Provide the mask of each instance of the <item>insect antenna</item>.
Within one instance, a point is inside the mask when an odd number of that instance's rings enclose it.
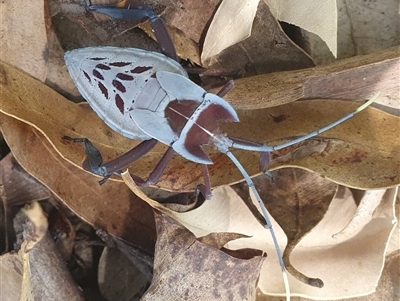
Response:
[[[274,146],[262,145],[261,144],[248,141],[231,137],[228,138],[233,142],[231,146],[233,148],[253,151],[266,152],[270,152],[282,149],[288,147],[316,136],[324,132],[349,119],[366,108],[371,104],[378,98],[380,93],[377,93],[369,100],[359,107],[354,111],[323,127],[318,130],[312,132],[282,144]]]
[[[215,145],[220,151],[224,153],[229,157],[239,170],[243,176],[249,187],[253,193],[258,203],[266,223],[266,224],[270,231],[278,258],[280,267],[281,267],[284,284],[285,288],[286,300],[289,301],[290,299],[290,290],[287,273],[280,248],[267,210],[251,178],[239,161],[227,147],[225,143],[219,143],[218,144],[219,140],[215,140]]]

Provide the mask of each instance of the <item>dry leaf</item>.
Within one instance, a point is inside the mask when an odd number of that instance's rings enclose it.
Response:
[[[399,158],[398,153],[399,137],[394,129],[398,128],[399,118],[395,117],[372,108],[368,108],[343,124],[323,134],[329,146],[323,151],[302,159],[285,163],[274,162],[273,168],[288,166],[297,166],[323,174],[334,181],[348,186],[362,188],[379,188],[396,186],[400,181],[398,170]],[[105,161],[115,158],[127,151],[140,142],[127,139],[109,129],[91,109],[73,104],[44,85],[21,72],[3,64],[4,84],[0,85],[3,100],[0,104],[0,111],[6,114],[36,127],[50,142],[57,152],[76,166],[80,166],[83,155],[83,147],[78,143],[67,142],[61,139],[66,135],[72,137],[87,137],[102,153]],[[359,105],[348,102],[320,100],[322,101],[307,101],[292,103],[286,106],[250,111],[238,111],[241,123],[221,124],[222,132],[233,133],[238,137],[270,144],[277,144],[282,138],[302,135],[317,129],[354,110]],[[203,180],[200,166],[176,155],[156,186],[170,191],[192,191]],[[242,181],[242,176],[226,156],[207,147],[214,164],[210,166],[211,183],[215,186]],[[167,147],[159,145],[131,167],[131,172],[146,179]],[[234,152],[251,175],[259,174],[258,154],[242,151]],[[276,122],[279,115],[283,118],[282,122]]]
[[[35,201],[21,209],[18,216],[23,216],[25,222],[19,226],[22,233],[20,233],[24,240],[17,254],[6,254],[0,257],[0,273],[1,277],[0,286],[0,298],[7,301],[20,300],[32,301],[36,299],[34,281],[32,281],[33,273],[31,269],[31,261],[30,256],[38,246],[46,234],[47,228],[47,219],[44,214],[42,209],[38,202]]]
[[[198,242],[193,234],[173,219],[157,212],[155,216],[158,236],[156,246],[153,280],[149,288],[141,300],[160,300],[175,299],[180,296],[188,300],[255,300],[256,287],[259,275],[259,270],[265,258],[258,256],[248,260],[238,259],[230,256],[214,247]]]
[[[258,9],[253,24],[251,35],[247,39],[225,49],[217,55],[210,58],[206,61],[202,60],[203,66],[208,68],[219,69],[233,73],[235,77],[249,76],[251,75],[268,73],[278,71],[301,69],[314,66],[312,59],[300,48],[292,41],[288,38],[275,18],[271,13],[265,3],[259,2]],[[213,42],[218,43],[221,38],[217,38]]]
[[[105,247],[99,260],[98,271],[98,281],[99,289],[103,297],[107,300],[139,300],[137,297],[143,295],[144,288],[148,286],[148,281],[144,275],[140,271],[121,251],[116,248]]]
[[[396,80],[400,77],[400,45],[383,51],[367,55],[361,55],[337,61],[329,65],[318,66],[313,68],[284,72],[279,72],[234,80],[236,86],[224,97],[236,108],[252,110],[285,104],[299,99],[332,98],[353,100],[358,99],[367,99],[371,97],[378,91],[384,96],[394,99],[398,99],[400,87],[400,81]]]
[[[0,42],[2,46],[0,48],[0,56],[1,60],[18,67],[35,77],[43,81],[46,77],[47,69],[47,45],[46,22],[46,17],[44,8],[45,4],[43,0],[37,0],[26,3],[17,1],[4,1],[0,3],[0,10],[1,14],[0,21]],[[34,28],[34,35],[32,33]]]
[[[288,239],[287,245],[283,253],[283,257],[287,270],[297,279],[307,284],[319,287],[322,283],[318,275],[304,275],[293,266],[290,262],[290,254],[303,237],[309,233],[323,218],[337,190],[338,185],[322,177],[317,174],[294,168],[285,168],[272,173],[274,180],[264,176],[254,178],[254,182],[267,209],[272,216],[284,231]],[[250,194],[247,184],[243,183],[232,187],[235,191],[247,204],[251,204]],[[264,223],[263,217],[261,220]]]
[[[62,159],[42,134],[29,125],[2,114],[0,118],[0,126],[3,134],[15,158],[24,169],[46,186],[72,210],[80,217],[96,228],[100,228],[137,246],[149,251],[153,251],[155,240],[155,231],[152,210],[142,201],[133,195],[123,182],[109,182],[102,186],[97,183],[97,178]]]
[[[36,244],[40,242],[47,233],[48,225],[47,217],[45,215],[40,205],[37,201],[31,203],[24,206],[21,210],[22,213],[25,214],[32,224],[33,228],[33,232],[29,233],[30,227],[27,234],[24,231],[24,238],[26,243],[23,249],[21,248],[22,251],[26,253],[30,252]]]
[[[256,13],[259,0],[223,0],[219,6],[208,29],[204,43],[201,58],[202,62],[203,62],[219,53],[223,50],[247,38],[251,35],[252,24]]]
[[[332,235],[343,229],[348,222],[353,218],[357,208],[349,191],[343,196],[338,196],[331,201],[328,209],[322,219],[301,241],[292,252],[290,259],[293,266],[306,275],[323,279],[325,284],[322,289],[309,286],[291,278],[290,283],[292,293],[299,294],[313,298],[327,298],[335,299],[368,294],[373,291],[379,278],[383,264],[385,251],[389,237],[394,228],[394,212],[393,208],[396,192],[396,187],[388,190],[374,214],[372,220],[354,236],[345,240],[333,239]],[[270,233],[258,222],[240,197],[230,188],[225,186],[217,188],[213,191],[213,198],[194,210],[184,213],[177,213],[163,207],[154,201],[150,200],[134,187],[128,173],[124,173],[123,177],[131,188],[150,205],[180,222],[198,237],[206,235],[212,232],[226,232],[239,233],[252,237],[239,239],[228,243],[227,247],[231,249],[250,248],[264,250],[268,255],[261,272],[259,287],[263,292],[275,295],[284,293],[281,271]],[[272,217],[272,224],[282,250],[286,244],[286,235]],[[295,230],[292,235],[294,244],[298,241]],[[320,204],[316,212],[321,211],[327,204]],[[310,229],[305,222],[305,229],[305,233]],[[308,184],[302,189],[312,189]],[[369,263],[360,266],[360,261]],[[278,204],[268,204],[269,208]],[[304,230],[299,232],[304,236]],[[289,222],[288,227],[292,226]]]
[[[31,278],[32,286],[36,300],[62,300],[81,301],[85,300],[81,289],[75,282],[65,264],[65,261],[59,256],[53,240],[49,233],[32,249],[32,250],[29,254],[30,260]]]
[[[363,196],[355,214],[353,218],[349,222],[344,229],[337,233],[333,235],[333,238],[342,239],[353,236],[358,229],[364,226],[371,221],[374,212],[380,203],[381,200],[386,191],[387,190],[373,190],[371,191],[366,191],[364,196]]]
[[[371,53],[394,46],[399,45],[400,39],[398,22],[399,14],[399,5],[398,1],[392,1],[341,1],[338,3],[339,13],[338,44],[340,57],[347,57],[359,54],[364,54]]]
[[[8,253],[0,256],[0,275],[2,275],[0,285],[0,299],[10,301],[17,301],[21,300],[19,291],[21,292],[24,269],[22,258],[17,254],[12,254]],[[31,298],[27,297],[28,298],[22,300],[34,300],[32,295]],[[28,283],[23,286],[27,287]]]
[[[25,172],[16,162],[11,153],[8,153],[0,162],[0,175],[3,187],[4,187],[4,195],[7,203],[7,207],[24,204],[28,200],[38,200],[38,201],[50,198],[51,194],[46,188],[35,179]]]
[[[274,16],[279,20],[298,26],[321,37],[326,43],[335,57],[337,53],[337,9],[335,0],[327,0],[319,1],[307,0],[299,2],[276,0],[263,0],[269,7]]]
[[[14,254],[8,253],[0,256],[0,275],[7,275],[7,277],[1,277],[1,282],[0,299],[10,301],[21,301],[19,300],[33,301],[35,300],[32,287],[31,280],[31,273],[29,263],[29,254],[22,251],[26,243],[25,243],[19,252]]]

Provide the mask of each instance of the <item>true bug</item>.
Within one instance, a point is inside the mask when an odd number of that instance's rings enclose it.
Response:
[[[218,121],[223,120],[238,122],[238,117],[234,109],[222,98],[233,86],[233,82],[228,82],[217,95],[209,93],[189,80],[185,71],[177,62],[177,57],[171,40],[161,20],[150,9],[140,9],[91,6],[87,1],[89,9],[106,14],[118,19],[134,19],[148,17],[164,54],[131,48],[101,47],[94,47],[78,49],[65,53],[65,60],[70,74],[80,92],[103,121],[114,130],[129,138],[144,140],[138,146],[120,157],[103,164],[100,153],[87,139],[77,138],[65,138],[84,142],[87,159],[84,168],[107,179],[111,174],[119,172],[149,151],[159,141],[170,146],[146,182],[135,176],[135,181],[140,185],[156,183],[164,171],[174,152],[179,154],[189,160],[201,164],[204,176],[204,185],[199,185],[199,190],[207,197],[212,193],[207,168],[212,162],[202,149],[202,145],[213,145],[230,158],[241,172],[257,200],[273,239],[283,273],[287,295],[290,296],[287,278],[281,252],[265,207],[249,175],[229,149],[234,148],[261,152],[264,165],[268,159],[266,154],[292,145],[317,135],[345,121],[371,104],[375,98],[365,103],[355,111],[324,127],[307,135],[277,146],[268,146],[264,144],[229,137],[219,132]],[[316,278],[313,284],[322,288],[323,282]]]

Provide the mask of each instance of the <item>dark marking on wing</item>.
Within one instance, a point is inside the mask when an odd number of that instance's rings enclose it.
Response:
[[[103,64],[97,64],[95,68],[97,68],[103,70],[109,70],[112,68],[108,66]]]
[[[218,104],[211,103],[203,109],[198,116],[197,120],[195,122],[204,128],[213,133],[217,133],[219,128],[218,123],[221,120],[226,120],[231,122],[236,121],[236,118],[224,107]]]
[[[115,99],[115,103],[117,107],[123,115],[124,111],[124,102],[122,98],[121,98],[119,94],[116,94]]]
[[[116,77],[119,79],[129,81],[131,81],[135,78],[133,76],[126,74],[122,73],[118,73]]]
[[[112,83],[115,88],[121,92],[124,92],[122,93],[126,92],[126,88],[125,87],[121,82],[117,80],[113,80]]]
[[[89,75],[88,75],[86,71],[82,70],[82,72],[83,72],[85,77],[86,77],[89,82],[90,83],[91,83],[91,79]]]
[[[129,65],[132,63],[126,62],[114,62],[109,64],[110,66],[119,67],[124,67]]]
[[[101,80],[104,80],[104,78],[102,74],[98,71],[95,69],[94,68],[93,72],[92,72],[95,77]]]
[[[107,99],[109,98],[108,93],[108,91],[106,87],[100,82],[98,82],[98,86],[102,93],[105,97]]]
[[[135,73],[139,74],[149,70],[153,68],[152,67],[144,66],[140,66],[136,67],[129,72],[134,73]]]
[[[93,57],[95,58],[90,58],[90,60],[97,61],[104,60],[107,58]]]

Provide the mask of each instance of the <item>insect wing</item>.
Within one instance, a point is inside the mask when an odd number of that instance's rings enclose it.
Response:
[[[133,108],[133,105],[142,92],[146,85],[148,80],[159,70],[167,70],[171,72],[176,72],[184,76],[188,76],[179,64],[173,60],[159,53],[132,48],[102,47],[89,47],[70,51],[65,54],[65,59],[68,70],[79,91],[88,102],[100,118],[110,127],[115,131],[131,139],[139,139],[143,140],[150,139],[150,136],[143,132],[132,119],[129,113]]]
[[[176,141],[187,121],[196,109],[204,100],[205,90],[195,84],[185,77],[175,73],[162,71],[158,71],[155,78],[150,78],[135,104],[130,114],[132,118],[143,132],[165,144],[170,145]]]
[[[203,102],[206,91],[202,88],[191,81],[188,78],[175,73],[163,71],[159,71],[156,73],[156,77],[160,84],[162,88],[174,98],[178,100],[190,100],[199,102],[199,104]]]

